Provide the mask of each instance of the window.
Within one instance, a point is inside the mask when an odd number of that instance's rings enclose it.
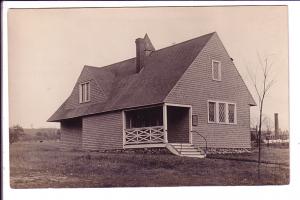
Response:
[[[231,123],[235,123],[235,104],[228,104],[228,122]]]
[[[82,103],[89,102],[90,100],[90,82],[84,82],[86,83],[81,83],[79,89],[79,102]]]
[[[235,103],[231,103],[216,101],[208,101],[208,123],[213,123],[232,124],[236,124],[236,105]]]
[[[216,102],[209,102],[209,109],[208,114],[209,112],[209,116],[208,119],[209,117],[209,122],[216,122]]]
[[[212,60],[212,79],[214,80],[221,81],[221,62],[214,60]]]
[[[226,113],[225,110],[226,104],[224,103],[220,103],[218,104],[219,106],[219,122],[221,123],[225,123],[226,121],[226,115],[225,117]]]

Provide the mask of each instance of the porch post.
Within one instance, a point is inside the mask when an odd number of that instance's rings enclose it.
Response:
[[[167,132],[167,106],[164,102],[163,107],[163,119],[164,133],[164,143],[168,143]]]

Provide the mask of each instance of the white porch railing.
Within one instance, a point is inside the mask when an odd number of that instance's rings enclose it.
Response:
[[[147,127],[137,128],[125,129],[125,145],[138,144],[147,144],[160,143],[164,143],[164,127],[162,126],[154,126],[152,127]]]

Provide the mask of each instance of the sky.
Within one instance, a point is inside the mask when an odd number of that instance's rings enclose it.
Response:
[[[273,123],[274,112],[279,113],[279,125],[282,130],[289,129],[288,70],[288,18],[287,7],[281,6],[236,6],[234,7],[207,7],[123,8],[93,8],[61,9],[10,9],[8,15],[8,54],[9,84],[9,117],[10,125],[19,124],[24,127],[59,127],[59,123],[45,122],[56,110],[70,94],[79,75],[84,65],[98,66],[100,67],[130,58],[135,57],[135,39],[143,36],[147,33],[156,49],[162,48],[212,32],[216,31],[253,96],[257,100],[254,88],[250,80],[248,71],[261,75],[258,57],[266,58],[273,63],[271,70],[271,78],[276,81],[265,100],[264,113]],[[252,124],[258,119],[258,108],[251,107]]]

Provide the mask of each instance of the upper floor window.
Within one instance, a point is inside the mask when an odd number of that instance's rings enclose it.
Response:
[[[79,102],[82,103],[89,102],[90,100],[90,82],[84,82],[86,83],[81,83],[79,86]]]
[[[221,81],[221,63],[220,61],[212,60],[212,79],[214,80]]]
[[[232,124],[236,124],[237,121],[236,116],[236,105],[235,103],[231,103],[216,101],[208,101],[208,122],[211,123],[215,123]]]

